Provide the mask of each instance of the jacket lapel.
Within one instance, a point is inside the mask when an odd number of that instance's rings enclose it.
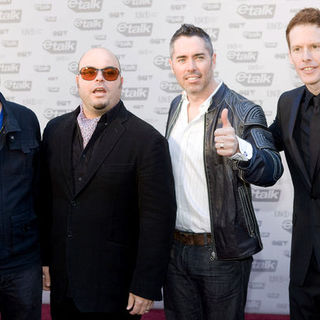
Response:
[[[76,125],[76,119],[80,109],[79,107],[74,111],[72,112],[68,118],[67,118],[61,131],[62,135],[61,136],[61,141],[59,141],[60,145],[60,158],[62,171],[64,175],[67,187],[71,196],[73,193],[73,187],[72,164],[72,152],[73,138],[74,132]]]
[[[299,91],[294,91],[294,96],[292,96],[292,100],[287,101],[285,108],[289,108],[290,105],[291,107],[289,110],[288,124],[289,140],[289,151],[291,154],[293,159],[297,164],[302,176],[306,183],[309,188],[311,188],[311,184],[309,172],[306,167],[303,160],[301,153],[297,145],[293,135],[297,117],[299,113],[299,109],[301,101],[305,88],[305,86],[296,89]]]
[[[127,119],[127,111],[123,105],[122,105],[117,115],[102,134],[98,139],[95,146],[95,151],[90,160],[90,162],[85,180],[84,180],[81,189],[80,187],[75,196],[81,192],[91,180],[93,176],[108,156],[124,132],[125,128],[122,123]]]

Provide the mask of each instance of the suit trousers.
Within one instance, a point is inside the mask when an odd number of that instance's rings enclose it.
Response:
[[[294,283],[290,282],[289,288],[290,308],[290,320],[320,320],[320,267],[316,260],[314,253],[313,252],[310,262],[306,278],[302,286],[295,285]]]
[[[212,250],[210,245],[199,246],[193,245],[186,245],[175,240],[171,252],[167,276],[164,287],[164,307],[167,320],[244,320],[244,312],[247,294],[247,289],[252,262],[252,257],[241,260],[226,261],[216,260],[210,260]]]
[[[51,312],[52,320],[138,320],[142,317],[138,315],[131,315],[125,310],[122,312],[109,313],[101,312],[81,312],[76,306],[72,298],[66,296],[62,301],[58,303],[51,299]]]

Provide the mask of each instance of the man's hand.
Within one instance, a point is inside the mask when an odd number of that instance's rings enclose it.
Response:
[[[43,268],[42,266],[43,274],[43,290],[48,291],[50,291],[51,282],[50,277],[49,268],[48,266],[44,266]]]
[[[142,315],[148,312],[149,312],[153,305],[153,301],[138,296],[131,293],[129,293],[128,303],[127,307],[127,311],[131,309],[130,314],[133,315],[135,314]]]
[[[228,119],[228,109],[224,108],[221,114],[221,116],[222,128],[220,128],[216,129],[214,133],[215,137],[215,145],[217,152],[220,156],[230,157],[234,155],[235,153],[239,152],[239,147],[238,140],[235,134],[235,131]]]

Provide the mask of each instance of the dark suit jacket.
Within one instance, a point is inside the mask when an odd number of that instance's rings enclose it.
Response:
[[[299,114],[299,108],[305,89],[305,85],[296,89],[283,93],[279,99],[276,119],[270,127],[275,140],[275,144],[279,151],[284,150],[294,187],[294,199],[293,220],[292,241],[291,258],[290,277],[293,282],[298,285],[302,285],[306,275],[313,247],[318,261],[320,261],[320,163],[319,158],[312,176],[309,175],[308,170],[305,165],[299,149],[294,138],[294,130],[300,130],[295,127],[297,117]],[[314,144],[319,144],[320,136],[318,141],[314,141]]]
[[[129,292],[153,300],[161,300],[161,287],[165,276],[174,227],[176,209],[172,171],[167,143],[164,137],[152,127],[126,110],[120,100],[115,118],[109,123],[94,146],[87,174],[83,179],[82,187],[74,194],[73,189],[72,162],[72,142],[79,108],[72,112],[51,120],[44,131],[42,150],[42,163],[43,199],[46,217],[43,222],[45,233],[50,233],[50,244],[44,244],[43,250],[44,264],[49,264],[52,281],[52,297],[57,300],[65,294],[67,283],[71,294],[78,308],[84,312],[111,312],[126,308]]]

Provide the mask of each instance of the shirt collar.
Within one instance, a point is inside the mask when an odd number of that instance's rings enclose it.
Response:
[[[88,119],[85,115],[83,111],[83,105],[81,102],[80,107],[80,111],[78,115],[78,119],[81,119],[79,120],[85,122],[89,122],[91,119],[93,123],[94,122],[109,122],[109,123],[115,118],[117,114],[120,109],[121,104],[122,106],[122,101],[120,100],[115,106],[101,116],[96,118],[90,119]]]

